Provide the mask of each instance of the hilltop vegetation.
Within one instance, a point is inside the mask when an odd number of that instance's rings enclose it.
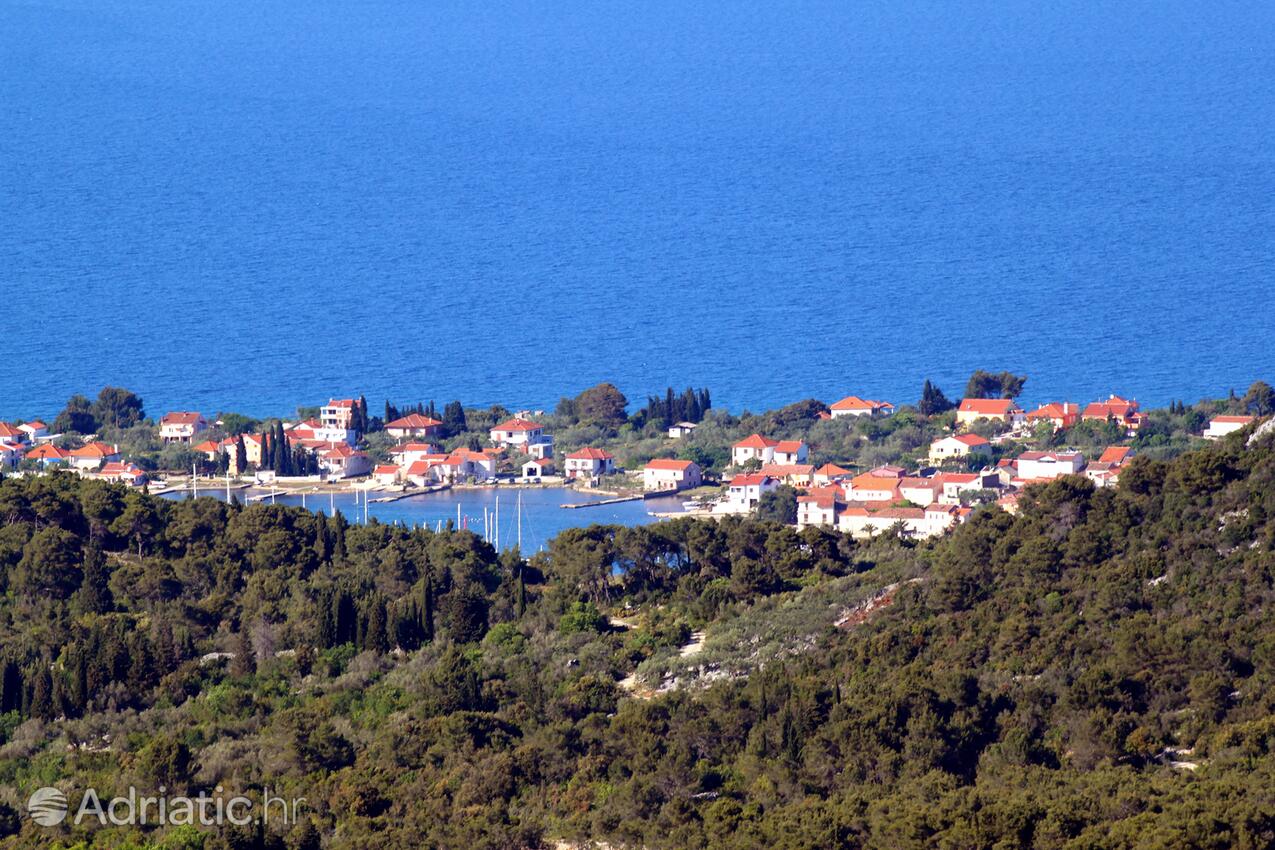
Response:
[[[837,534],[748,519],[570,530],[526,563],[467,532],[353,526],[295,509],[162,500],[63,475],[0,482],[0,711],[3,845],[181,848],[530,848],[561,839],[653,848],[968,847],[1261,847],[1275,842],[1275,626],[1275,452],[1270,435],[1248,449],[1246,432],[1172,460],[1136,459],[1115,490],[1068,478],[1025,492],[1017,517],[986,507],[948,537],[923,545],[887,538],[857,543]],[[307,798],[306,822],[283,830],[53,831],[15,818],[30,790],[52,782],[111,794],[125,787],[224,788]],[[661,676],[694,629],[708,633],[689,686],[636,700],[617,684],[640,667]],[[860,616],[843,615],[890,585],[889,601]]]

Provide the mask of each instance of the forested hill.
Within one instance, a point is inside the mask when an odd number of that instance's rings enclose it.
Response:
[[[1246,447],[1251,429],[1172,461],[1135,460],[1115,491],[1070,478],[1027,491],[1017,517],[986,507],[949,537],[923,545],[887,538],[857,544],[836,534],[737,519],[567,531],[531,560],[497,553],[470,532],[354,526],[291,508],[163,501],[97,482],[60,475],[0,482],[0,834],[0,847],[279,848],[519,848],[604,840],[615,846],[666,848],[1268,847],[1275,843],[1275,624],[1275,436]],[[136,830],[40,827],[20,816],[31,790],[48,784],[117,794],[129,785],[306,797],[306,818],[286,828]],[[703,652],[680,659],[692,629],[708,634]]]

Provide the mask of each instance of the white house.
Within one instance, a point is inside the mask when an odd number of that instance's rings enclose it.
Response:
[[[687,422],[678,422],[668,428],[668,437],[672,439],[680,439],[690,435],[697,426],[697,423]]]
[[[16,443],[0,442],[0,468],[16,468],[25,454],[24,449]]]
[[[522,477],[525,479],[538,479],[548,475],[553,475],[555,471],[555,465],[553,459],[549,458],[540,459],[534,458],[524,463],[522,467]]]
[[[797,488],[806,488],[813,484],[814,467],[810,464],[773,464],[763,464],[758,471],[760,474],[767,475],[782,483],[788,484]]]
[[[669,459],[655,459],[646,464],[643,471],[643,479],[644,489],[649,492],[658,491],[674,491],[698,487],[702,481],[702,473],[700,467],[693,461]]]
[[[929,452],[929,458],[932,463],[941,463],[946,460],[964,457],[973,454],[989,456],[993,453],[989,440],[975,434],[962,434],[942,438],[932,442]]]
[[[835,486],[825,486],[810,489],[807,493],[797,496],[797,525],[799,529],[812,526],[825,527],[835,527],[837,523],[837,513],[842,505],[840,488]]]
[[[1083,455],[1077,452],[1062,452],[1030,451],[1018,455],[1017,462],[1018,477],[1026,480],[1051,479],[1063,475],[1080,473],[1084,469],[1085,461]]]
[[[804,441],[798,440],[779,441],[774,447],[772,455],[774,464],[804,464],[807,460],[808,448]]]
[[[767,475],[757,473],[736,475],[730,481],[725,499],[714,508],[715,513],[743,514],[753,511],[758,505],[763,494],[777,489],[779,482]]]
[[[552,437],[544,433],[543,426],[526,419],[514,417],[493,427],[488,434],[493,445],[502,448],[512,448],[538,458],[552,457]]]
[[[207,430],[209,424],[199,412],[186,411],[164,413],[160,421],[160,439],[166,443],[192,443],[196,436]]]
[[[116,461],[105,464],[98,473],[100,477],[106,480],[123,483],[133,486],[141,486],[145,484],[147,479],[146,473],[134,464]]]
[[[6,422],[0,421],[0,440],[12,443],[18,443],[26,441],[28,435],[20,427],[16,427]]]
[[[437,481],[459,481],[469,478],[484,479],[492,477],[496,474],[496,459],[485,453],[462,448],[455,450],[440,461],[435,462],[431,461],[431,470]]]
[[[1211,419],[1207,427],[1201,435],[1206,439],[1218,439],[1241,429],[1255,420],[1255,416],[1233,415],[1220,415]]]
[[[853,473],[849,470],[832,463],[826,463],[813,471],[812,476],[812,483],[816,486],[824,486],[835,483],[847,478],[852,477]]]
[[[73,468],[83,471],[89,471],[96,470],[104,464],[120,460],[120,456],[116,446],[94,441],[84,446],[70,451],[68,461]]]
[[[942,481],[934,478],[910,477],[899,479],[898,491],[902,498],[916,505],[925,506],[940,502],[944,489]]]
[[[37,420],[33,420],[19,425],[18,429],[27,435],[27,441],[34,441],[42,439],[48,436],[48,431],[47,426],[43,421]]]
[[[858,475],[842,484],[847,500],[858,502],[896,501],[900,499],[899,486],[903,479],[899,477],[885,476],[877,474],[878,470]]]
[[[923,538],[941,534],[957,522],[962,521],[969,514],[969,509],[954,506],[934,505],[924,508],[912,507],[893,507],[873,508],[851,505],[842,510],[838,517],[838,529],[857,537],[864,537],[890,530],[901,524],[903,532],[910,536]]]
[[[384,430],[396,439],[433,437],[439,433],[443,422],[417,413],[412,413],[389,422],[384,426]]]
[[[838,401],[830,406],[830,416],[835,419],[850,416],[857,417],[861,416],[874,417],[887,416],[893,413],[894,405],[887,402],[860,398],[852,395]]]
[[[381,464],[374,467],[372,473],[372,478],[379,486],[392,486],[399,482],[402,469],[398,464]]]
[[[439,447],[433,444],[420,442],[411,442],[392,448],[389,453],[396,463],[403,467],[407,467],[418,461],[434,455],[446,455],[440,451]]]
[[[736,466],[741,466],[750,460],[756,460],[762,463],[774,462],[774,448],[779,445],[779,441],[766,438],[758,434],[754,434],[732,445],[732,463]]]
[[[346,444],[337,444],[332,447],[319,453],[319,466],[331,476],[339,478],[355,477],[368,474],[372,468],[372,463],[367,453],[352,448]]]
[[[590,479],[615,472],[614,456],[606,450],[589,447],[569,453],[565,459],[564,473],[566,478],[571,480],[582,479]]]

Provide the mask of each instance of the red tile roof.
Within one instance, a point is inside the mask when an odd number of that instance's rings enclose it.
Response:
[[[1254,416],[1242,415],[1219,415],[1212,418],[1210,422],[1237,424],[1247,424],[1254,421],[1257,418]]]
[[[541,425],[525,419],[515,417],[493,427],[491,431],[503,431],[520,432],[538,430],[544,429]]]
[[[865,399],[852,395],[835,402],[829,408],[834,411],[849,410],[874,410],[893,409],[893,405],[887,402]]]
[[[798,440],[786,440],[777,442],[774,448],[777,453],[787,453],[791,454],[798,453],[805,445],[804,441]]]
[[[343,408],[353,408],[355,401],[352,399],[330,399],[326,407]]]
[[[826,463],[814,471],[815,475],[823,476],[831,478],[833,477],[849,475],[851,471],[831,463]]]
[[[1102,463],[1119,464],[1125,462],[1130,456],[1133,450],[1129,447],[1114,446],[1106,448],[1100,457],[1098,461]]]
[[[970,447],[986,445],[990,445],[990,441],[976,434],[963,434],[952,437],[952,438]]]
[[[29,459],[38,460],[64,460],[71,454],[67,451],[57,447],[50,443],[45,443],[26,452],[25,457]]]
[[[653,459],[646,464],[645,469],[672,471],[687,471],[692,464],[693,461],[673,459]]]
[[[756,433],[748,437],[735,443],[732,448],[745,448],[758,449],[773,448],[779,445],[779,441],[768,439]]]
[[[118,454],[117,447],[99,441],[95,441],[77,449],[71,451],[69,456],[93,458],[91,457],[104,458]]]
[[[769,480],[773,480],[771,476],[763,474],[759,473],[735,475],[730,482],[730,487],[741,487],[758,486],[763,484]]]
[[[812,464],[765,464],[758,471],[759,474],[768,475],[775,478],[785,478],[791,476],[809,476],[813,474],[814,468]]]
[[[426,429],[435,428],[444,424],[440,421],[420,414],[414,413],[399,418],[385,425],[385,429]]]
[[[392,464],[382,464],[374,467],[373,474],[376,475],[386,475],[397,474],[399,470],[399,466]]]
[[[1006,416],[1016,409],[1015,402],[1011,399],[994,399],[966,398],[961,401],[959,408],[960,412],[977,414],[981,416]]]
[[[615,458],[612,454],[605,450],[591,447],[587,447],[578,450],[566,455],[566,459],[591,460],[606,460]]]
[[[25,438],[26,434],[19,429],[5,422],[0,422],[0,438],[7,437],[12,437]]]
[[[161,418],[161,425],[195,425],[202,419],[202,415],[198,412],[186,411],[177,411],[164,414]]]

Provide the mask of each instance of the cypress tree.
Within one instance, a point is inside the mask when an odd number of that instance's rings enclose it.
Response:
[[[423,589],[422,616],[421,623],[424,641],[433,641],[435,633],[434,620],[435,610],[434,589],[431,575],[427,575]]]
[[[525,579],[522,567],[520,564],[517,571],[516,609],[519,619],[525,614],[526,606],[526,596]]]
[[[235,468],[236,474],[244,472],[247,467],[247,458],[245,441],[241,432],[236,439],[236,461]]]
[[[107,567],[105,557],[96,539],[91,539],[85,548],[84,562],[78,600],[78,608],[83,613],[99,614],[109,612],[115,604],[109,586],[110,571]]]

